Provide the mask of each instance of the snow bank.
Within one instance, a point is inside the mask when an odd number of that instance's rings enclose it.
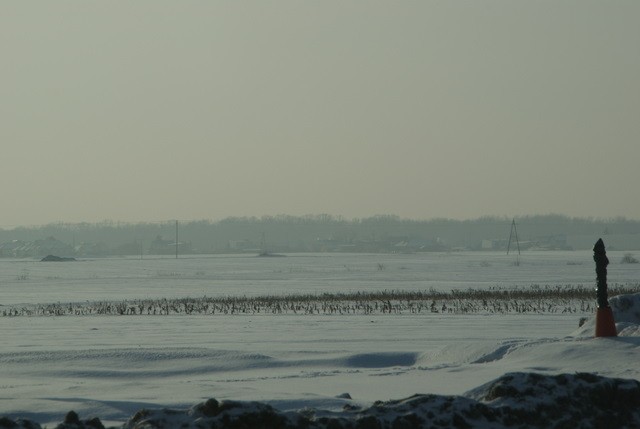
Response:
[[[609,299],[609,304],[612,309],[617,330],[619,336],[640,336],[640,293],[635,294],[619,295]],[[595,331],[595,316],[590,318],[577,330],[572,334],[575,336],[593,336]]]
[[[603,377],[587,373],[548,375],[533,373],[516,372],[506,374],[461,396],[427,395],[415,395],[406,399],[375,403],[365,408],[348,404],[340,411],[326,411],[309,408],[294,411],[282,412],[262,402],[222,401],[211,399],[187,409],[140,410],[123,425],[121,429],[220,428],[306,428],[330,429],[355,428],[415,428],[420,427],[497,429],[517,426],[531,428],[568,427],[593,428],[606,427],[625,428],[640,424],[640,381]],[[57,429],[99,429],[104,427],[98,418],[83,421],[73,412],[69,412]],[[39,424],[26,420],[1,419],[0,427],[30,428],[39,429]]]
[[[624,427],[632,422],[640,422],[640,381],[601,377],[585,373],[548,376],[532,373],[509,373],[462,396],[417,395],[397,401],[377,402],[368,408],[346,405],[342,411],[332,412],[311,409],[282,413],[267,405],[259,403],[209,400],[187,410],[165,410],[140,412],[123,426],[128,429],[183,427],[194,428],[218,427],[223,428],[241,427],[306,428],[404,428],[427,427],[454,428],[504,428],[516,425],[524,425],[531,428],[546,428],[563,423],[575,427]]]

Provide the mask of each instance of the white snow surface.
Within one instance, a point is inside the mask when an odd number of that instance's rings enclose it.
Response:
[[[417,393],[473,396],[478,387],[512,371],[554,374],[589,372],[604,376],[640,380],[640,294],[610,298],[619,334],[613,338],[594,338],[593,316],[579,328],[580,315],[574,313],[483,315],[419,314],[385,315],[285,315],[0,317],[0,416],[29,419],[51,427],[62,421],[69,409],[86,419],[97,416],[107,425],[122,425],[140,409],[189,408],[208,399],[260,401],[284,412],[307,408],[337,412],[347,404],[367,407],[377,400],[403,399]],[[587,252],[548,252],[523,258],[517,268],[505,256],[486,254],[427,256],[402,255],[394,256],[368,255],[316,260],[285,258],[267,262],[247,259],[247,273],[234,264],[232,271],[216,271],[211,259],[176,261],[100,260],[44,266],[32,261],[2,262],[1,295],[3,304],[58,302],[149,297],[212,295],[212,284],[220,294],[253,293],[321,292],[323,279],[327,292],[336,292],[336,287],[351,290],[391,289],[450,289],[460,287],[519,286],[535,284],[585,284],[596,275]],[[638,267],[610,266],[610,282],[619,269],[626,282],[638,275]],[[377,273],[374,265],[383,261],[386,270]],[[165,264],[166,274],[156,267]],[[551,283],[555,271],[558,282]],[[474,272],[480,280],[473,284]],[[300,285],[294,290],[285,286]]]

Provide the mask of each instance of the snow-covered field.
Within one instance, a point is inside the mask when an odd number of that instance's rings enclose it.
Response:
[[[508,372],[533,372],[544,374],[591,372],[605,376],[640,380],[640,332],[633,311],[638,311],[638,303],[620,324],[618,338],[593,338],[593,320],[578,328],[579,318],[590,315],[572,313],[487,315],[430,313],[412,314],[338,315],[250,314],[225,315],[0,317],[0,416],[29,419],[51,427],[62,421],[68,410],[74,410],[84,419],[98,416],[104,424],[121,425],[140,409],[185,408],[214,397],[219,400],[263,401],[284,412],[308,408],[338,412],[346,405],[367,407],[377,400],[401,399],[416,393],[461,395]],[[294,255],[284,258],[259,258],[247,256],[184,257],[180,259],[101,259],[64,263],[0,260],[0,309],[27,304],[157,298],[308,293],[398,290],[442,290],[503,287],[525,288],[534,285],[595,285],[595,267],[590,252],[542,252],[523,254],[515,266],[516,256],[493,253],[471,253],[402,255]],[[620,264],[623,253],[609,252],[609,285],[640,283],[640,264]]]

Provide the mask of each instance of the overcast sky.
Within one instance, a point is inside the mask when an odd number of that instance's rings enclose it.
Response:
[[[0,226],[103,220],[140,221],[210,219],[238,216],[329,213],[349,218],[385,214],[418,219],[557,213],[578,216],[640,218],[640,1],[625,1],[299,1],[20,1],[4,1],[0,7],[0,140],[1,204]]]

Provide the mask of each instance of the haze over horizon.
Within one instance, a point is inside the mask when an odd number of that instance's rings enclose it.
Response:
[[[494,1],[242,2],[141,0],[134,3],[69,0],[60,2],[5,1],[0,19],[0,46],[4,55],[0,93],[3,199],[0,227],[75,222],[221,219],[232,216],[331,214],[353,219],[388,213],[411,219],[473,219],[487,215],[514,216],[557,213],[573,217],[640,218],[640,141],[640,49],[639,3],[631,1]]]
[[[323,213],[299,215],[292,215],[285,213],[267,213],[260,215],[238,216],[232,215],[222,218],[202,218],[184,219],[175,218],[157,219],[135,219],[131,220],[113,219],[82,220],[74,221],[59,220],[37,224],[26,224],[0,225],[0,230],[10,231],[25,228],[36,228],[82,226],[88,227],[97,226],[118,226],[123,227],[141,225],[168,225],[172,231],[174,223],[178,222],[180,226],[201,222],[213,224],[228,221],[268,222],[272,221],[277,222],[288,221],[294,226],[297,219],[309,218],[313,221],[317,221],[321,216],[329,216],[332,221],[351,223],[356,223],[382,218],[387,218],[391,220],[421,222],[442,225],[448,225],[448,223],[486,224],[495,221],[492,225],[504,225],[507,229],[514,219],[518,227],[536,225],[554,225],[563,224],[556,217],[564,218],[568,222],[572,221],[592,223],[639,223],[640,219],[621,216],[610,217],[572,216],[556,213],[540,214],[536,213],[513,216],[507,215],[487,215],[465,218],[440,217],[422,218],[402,217],[392,213],[381,213],[358,217],[347,217],[339,214]]]

